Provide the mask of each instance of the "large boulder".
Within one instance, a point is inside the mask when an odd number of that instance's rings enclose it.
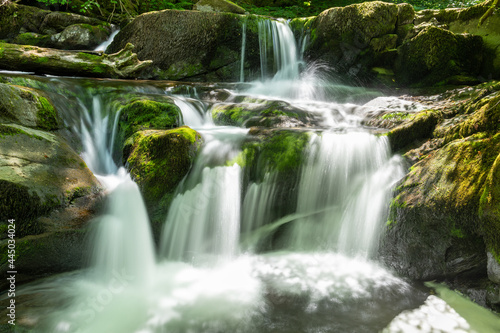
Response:
[[[419,26],[423,26],[431,24],[444,28],[456,34],[470,34],[482,38],[484,51],[482,55],[483,59],[478,64],[480,67],[480,75],[486,79],[496,78],[500,77],[500,49],[498,46],[500,43],[500,33],[497,27],[500,23],[500,19],[497,14],[489,16],[483,24],[479,24],[480,19],[492,4],[493,0],[488,0],[471,7],[439,10],[425,10],[418,12],[415,18],[415,24]],[[465,50],[465,52],[471,56],[470,61],[477,61],[478,50]],[[475,55],[470,53],[475,51]]]
[[[391,205],[389,219],[381,250],[386,263],[402,275],[421,280],[455,278],[470,281],[479,278],[486,278],[488,268],[492,281],[496,282],[495,270],[499,261],[500,243],[498,236],[500,228],[500,216],[497,212],[498,202],[497,178],[500,149],[500,106],[500,84],[489,83],[474,89],[459,90],[432,98],[446,99],[440,110],[424,112],[415,116],[434,115],[426,131],[420,131],[416,142],[414,133],[419,131],[414,119],[410,118],[403,124],[389,132],[392,144],[407,151],[405,155],[414,164],[397,188]]]
[[[468,76],[474,78],[479,74],[481,67],[483,53],[482,49],[483,45],[481,37],[468,34],[455,34],[450,31],[431,25],[422,30],[414,37],[405,41],[398,49],[398,55],[395,65],[395,72],[398,82],[402,85],[422,85],[426,86],[438,84],[447,79],[452,79],[457,76]]]
[[[345,78],[349,76],[364,80],[373,75],[371,68],[378,66],[384,67],[393,58],[397,40],[397,27],[405,25],[412,21],[414,13],[413,8],[377,1],[373,1],[342,7],[331,8],[310,19],[306,20],[303,25],[310,37],[310,42],[305,51],[306,56],[312,60],[317,60],[329,63],[337,74]]]
[[[0,258],[0,270],[5,273],[9,264],[7,254],[7,238],[8,220],[14,220],[16,245],[16,267],[22,267],[15,280],[20,283],[46,275],[79,268],[83,264],[85,236],[83,232],[89,220],[94,217],[100,206],[102,190],[100,184],[77,153],[57,134],[62,125],[59,115],[49,99],[36,90],[27,88],[0,83],[0,228],[1,232],[0,249],[3,254]],[[7,283],[3,281],[2,288]]]
[[[212,13],[193,11],[164,10],[164,11],[147,13],[137,17],[119,32],[107,50],[108,54],[120,50],[127,43],[131,43],[135,46],[134,51],[141,60],[153,60],[153,66],[142,75],[146,77],[153,77],[161,79],[180,80],[184,79],[218,81],[239,81],[241,60],[242,34],[244,26],[246,26],[246,37],[245,70],[248,74],[251,68],[255,68],[260,65],[257,20],[256,16],[244,16],[228,13]]]

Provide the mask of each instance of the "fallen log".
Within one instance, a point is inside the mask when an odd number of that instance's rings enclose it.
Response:
[[[141,71],[152,64],[152,60],[140,61],[136,54],[132,52],[134,46],[129,43],[121,50],[113,54],[99,54],[84,52],[77,52],[32,46],[4,43],[0,42],[0,69],[16,71],[33,72],[37,74],[44,74],[64,76],[78,76],[104,78],[134,78],[138,77]]]

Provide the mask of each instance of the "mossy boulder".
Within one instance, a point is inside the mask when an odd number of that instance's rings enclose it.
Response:
[[[170,129],[181,126],[183,122],[180,110],[170,97],[159,95],[133,94],[126,94],[119,96],[113,101],[113,106],[120,112],[119,125],[119,135],[120,139],[116,144],[121,145],[128,138],[136,132],[149,129]]]
[[[480,19],[492,4],[493,0],[483,1],[473,7],[436,10],[426,10],[418,12],[415,19],[415,24],[421,24],[425,22],[433,22],[438,25],[443,26],[450,31],[456,34],[461,34],[466,33],[481,37],[484,49],[483,60],[480,73],[482,77],[488,79],[500,77],[500,48],[497,47],[500,43],[500,33],[498,29],[500,22],[500,17],[497,15],[491,15],[483,24],[479,24]]]
[[[486,251],[482,235],[479,214],[479,202],[484,190],[487,177],[500,150],[500,137],[492,138],[472,137],[452,142],[431,154],[413,166],[411,170],[399,186],[392,204],[386,237],[382,252],[388,264],[399,272],[414,279],[425,280],[437,278],[451,278],[461,275],[480,276],[486,272]]]
[[[250,74],[253,69],[260,66],[258,31],[258,24],[259,18],[255,16],[243,16],[230,13],[225,13],[190,11],[165,10],[140,15],[120,31],[106,51],[110,53],[115,52],[120,49],[127,43],[135,45],[135,51],[140,59],[152,60],[153,64],[149,71],[143,73],[143,77],[153,77],[163,79],[179,80],[183,79],[213,81],[235,81],[239,80],[243,28],[246,23],[246,47],[244,68],[245,74]]]
[[[476,77],[480,71],[482,60],[482,49],[483,45],[481,37],[475,36],[468,34],[455,34],[450,31],[434,26],[428,26],[422,30],[414,37],[404,42],[398,49],[398,55],[395,65],[395,72],[398,82],[402,85],[429,85],[446,83],[445,80],[459,75],[463,76]]]
[[[199,0],[193,7],[194,11],[195,10],[210,12],[225,12],[239,14],[245,14],[245,10],[241,7],[230,1],[224,0]]]
[[[0,122],[7,123],[13,123],[28,127],[46,130],[56,130],[60,128],[61,122],[57,113],[49,100],[39,92],[33,89],[23,87],[0,83]]]
[[[498,167],[500,159],[499,96],[500,84],[492,82],[473,88],[458,89],[440,95],[446,101],[438,111],[422,111],[421,116],[430,113],[435,115],[429,123],[429,127],[413,145],[407,145],[401,152],[419,145],[405,154],[414,164],[397,188],[391,205],[389,218],[381,252],[387,264],[400,273],[414,279],[457,278],[467,281],[486,277],[487,267],[492,272],[500,261],[498,254],[500,250],[500,217],[498,213],[497,190]],[[407,130],[406,134],[400,133],[400,139],[411,136],[415,130],[404,128],[413,125],[411,120],[394,130]],[[425,152],[414,159],[416,152]],[[487,251],[491,258],[487,259]]]
[[[58,12],[53,12],[34,7],[14,4],[13,3],[0,7],[0,38],[5,41],[23,45],[31,45],[63,49],[82,49],[91,50],[109,37],[112,31],[110,24],[106,22],[80,15],[70,13]]]
[[[293,106],[287,102],[281,101],[252,100],[252,102],[238,103],[223,103],[215,104],[212,109],[212,114],[215,124],[237,126],[250,128],[255,126],[266,127],[283,127],[287,128],[296,127],[309,127],[317,124],[321,121],[321,117],[299,108]]]
[[[21,283],[44,276],[81,267],[85,240],[83,230],[90,219],[96,216],[101,198],[101,186],[94,176],[77,153],[72,150],[64,140],[54,134],[14,124],[0,124],[0,213],[2,236],[0,240],[0,249],[4,255],[0,257],[0,271],[5,272],[8,264],[6,255],[7,243],[6,235],[7,221],[14,218],[16,227],[16,265],[22,268],[16,281]],[[2,289],[6,282],[2,282]]]
[[[203,141],[201,135],[191,128],[183,126],[179,128],[168,130],[148,130],[137,132],[125,143],[131,147],[124,150],[131,152],[127,158],[127,164],[131,175],[140,187],[142,194],[151,214],[154,215],[158,210],[165,211],[177,186],[189,171],[199,151]]]
[[[46,45],[48,46],[61,49],[72,50],[90,50],[95,49],[98,45],[107,40],[111,32],[111,28],[108,26],[94,26],[87,24],[74,24],[67,27],[61,32],[51,36],[52,44]],[[34,46],[38,44],[30,44]]]
[[[377,56],[380,51],[374,52],[369,48],[371,40],[390,34],[396,34],[396,28],[398,24],[398,14],[401,14],[400,24],[405,23],[410,20],[411,12],[404,7],[398,7],[397,5],[378,1],[373,1],[341,7],[331,8],[308,20],[303,23],[305,30],[310,36],[311,41],[306,48],[305,52],[306,56],[314,60],[318,60],[328,63],[341,78],[364,81],[372,77],[371,68],[383,65],[379,63],[384,57]],[[378,44],[384,44],[383,51],[388,47],[396,47],[390,43],[373,43]]]

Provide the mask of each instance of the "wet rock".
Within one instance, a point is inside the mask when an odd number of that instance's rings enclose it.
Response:
[[[158,210],[165,210],[168,206],[175,190],[180,182],[189,171],[201,147],[203,141],[201,136],[198,132],[188,127],[184,126],[179,128],[168,130],[148,130],[136,132],[124,145],[130,147],[125,149],[131,152],[127,159],[127,164],[131,175],[140,188],[147,206],[154,216]]]
[[[246,127],[248,128],[257,126],[266,127],[280,127],[284,128],[301,127],[309,127],[318,124],[322,120],[320,116],[308,112],[283,101],[252,100],[242,103],[223,103],[215,104],[212,109],[212,116],[216,124],[221,125],[228,125]]]

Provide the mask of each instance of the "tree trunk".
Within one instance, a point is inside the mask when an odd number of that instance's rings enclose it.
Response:
[[[0,43],[0,69],[17,71],[34,72],[37,74],[45,74],[67,76],[78,76],[104,78],[137,78],[141,71],[152,64],[151,60],[142,61],[138,60],[137,55],[132,52],[133,45],[129,43],[123,49],[116,53],[110,55],[84,52],[76,52],[31,46],[4,43]]]

